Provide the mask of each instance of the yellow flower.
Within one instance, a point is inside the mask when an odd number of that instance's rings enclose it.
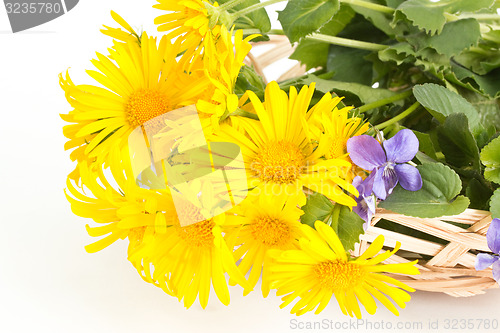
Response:
[[[107,29],[102,29],[101,32],[106,35],[118,41],[126,42],[133,42],[140,43],[141,38],[135,30],[120,16],[115,12],[111,10],[111,16],[123,29],[119,28],[115,28],[107,26],[103,26]]]
[[[203,308],[207,307],[211,283],[218,298],[224,304],[228,306],[230,299],[225,273],[234,281],[246,289],[251,289],[251,286],[237,267],[231,251],[224,240],[221,229],[225,219],[224,213],[205,220],[199,206],[187,202],[183,209],[177,205],[177,214],[182,220],[202,221],[184,227],[180,226],[178,221],[167,225],[166,232],[162,234],[157,234],[132,253],[128,260],[139,264],[143,267],[135,267],[140,271],[148,271],[152,281],[166,292],[177,297],[179,301],[183,300],[185,307],[189,308],[198,296],[200,304]],[[199,200],[210,200],[210,196],[203,191]],[[150,266],[154,268],[153,272],[149,271]]]
[[[298,206],[297,197],[288,197],[283,193],[276,196],[251,196],[232,211],[233,215],[228,215],[224,230],[229,243],[238,247],[234,252],[235,261],[242,259],[238,267],[245,275],[250,270],[249,281],[252,288],[256,285],[261,274],[266,252],[270,249],[277,249],[286,250],[298,248],[298,239],[304,236],[301,230],[300,216],[304,213]],[[269,292],[269,286],[263,275],[262,292],[265,298]],[[244,293],[248,294],[249,290]]]
[[[339,97],[331,98],[330,94],[326,94],[318,103],[316,106],[329,103],[332,104],[328,108],[324,107],[322,113],[316,112],[310,120],[310,129],[314,136],[327,141],[328,150],[325,155],[328,158],[338,158],[343,159],[352,164],[352,162],[348,155],[346,145],[349,138],[363,134],[369,129],[369,124],[361,120],[363,119],[356,117],[349,117],[348,115],[352,107],[346,107],[339,109],[336,107],[341,100]],[[346,173],[346,178],[351,182],[354,177],[361,171],[360,176],[365,174],[353,164],[350,172]],[[333,111],[329,111],[332,106],[334,105]]]
[[[379,254],[383,246],[384,237],[380,234],[370,246],[360,257],[353,259],[348,257],[342,244],[332,228],[320,221],[316,221],[315,230],[306,225],[302,226],[303,232],[308,236],[299,241],[301,249],[284,251],[275,250],[269,251],[270,265],[268,269],[269,278],[272,288],[276,288],[278,297],[284,294],[282,308],[286,306],[296,299],[301,298],[291,309],[291,313],[300,315],[313,310],[317,307],[315,314],[320,313],[330,301],[331,297],[335,296],[341,309],[344,314],[361,318],[361,314],[358,299],[370,315],[377,311],[374,297],[396,315],[400,314],[388,297],[392,298],[397,305],[403,309],[411,297],[404,290],[411,292],[416,291],[404,283],[381,273],[420,274],[415,265],[417,261],[405,263],[391,264],[380,264],[399,249],[399,241],[393,251],[388,251]]]
[[[205,37],[210,34],[217,36],[219,33],[220,26],[215,23],[211,24],[209,14],[207,9],[207,5],[218,7],[218,4],[203,0],[157,0],[158,4],[152,6],[157,9],[168,11],[168,13],[157,17],[154,22],[158,27],[158,31],[164,32],[168,32],[167,38],[172,39],[182,36],[183,42],[183,49],[187,49],[191,50],[197,48]]]
[[[358,196],[357,190],[342,177],[352,165],[343,159],[323,158],[328,150],[327,141],[319,140],[318,146],[314,144],[307,128],[307,121],[314,112],[321,112],[323,107],[331,107],[327,103],[307,113],[314,90],[314,83],[310,87],[304,86],[298,94],[294,87],[290,87],[290,96],[280,89],[276,82],[272,82],[265,88],[265,100],[263,104],[251,90],[246,93],[260,121],[241,117],[238,121],[241,132],[224,123],[214,139],[237,143],[241,148],[251,189],[256,187],[260,193],[264,190],[274,193],[283,193],[299,196],[299,206],[305,205],[306,198],[302,186],[323,194],[332,200],[351,207],[357,204],[344,190]]]
[[[116,145],[122,147],[126,144],[128,136],[136,127],[142,126],[150,120],[167,112],[188,105],[195,104],[211,83],[202,71],[197,70],[187,74],[175,59],[180,52],[179,43],[171,44],[165,36],[158,44],[156,39],[143,32],[140,44],[135,41],[115,42],[108,57],[97,53],[97,60],[91,61],[98,70],[86,71],[89,75],[106,88],[92,85],[75,85],[67,73],[65,78],[60,74],[60,82],[69,103],[75,109],[61,117],[72,125],[64,126],[63,133],[69,139],[64,149],[76,148],[71,158],[78,161],[86,160],[100,164],[107,162],[110,148]]]
[[[197,104],[197,109],[205,114],[210,115],[211,119],[211,124],[214,128],[218,127],[220,118],[233,112],[238,108],[239,104],[238,96],[234,92],[235,84],[244,60],[251,48],[250,40],[257,36],[253,35],[243,38],[243,30],[237,30],[234,36],[234,43],[232,40],[233,30],[229,31],[222,25],[220,35],[216,38],[209,33],[203,43],[205,56],[203,58],[204,68],[213,85],[213,90],[207,92],[207,97],[199,100]]]
[[[145,238],[158,234],[165,233],[167,220],[164,213],[176,212],[168,190],[157,190],[153,191],[138,187],[132,174],[127,151],[123,152],[116,148],[111,151],[112,160],[119,163],[112,163],[109,169],[90,169],[86,161],[81,162],[78,166],[85,189],[79,187],[68,178],[66,196],[71,205],[72,212],[79,216],[92,219],[101,226],[94,227],[86,226],[89,236],[103,238],[85,247],[88,253],[98,252],[119,239],[129,238],[129,253],[142,244]],[[116,184],[116,188],[110,184]]]

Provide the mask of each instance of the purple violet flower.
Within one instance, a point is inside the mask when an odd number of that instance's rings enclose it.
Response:
[[[500,252],[500,219],[496,218],[492,220],[486,236],[488,246],[493,253],[493,255],[485,253],[479,253],[476,258],[475,266],[476,270],[482,270],[487,268],[493,265],[493,278],[500,284],[500,262],[499,258]]]
[[[416,191],[422,188],[422,180],[417,168],[405,163],[412,160],[418,151],[419,145],[419,141],[413,132],[408,129],[403,129],[393,137],[383,142],[383,149],[378,141],[372,137],[367,135],[361,135],[350,138],[347,142],[347,150],[352,161],[360,167],[366,170],[372,171],[373,179],[373,193],[382,200],[385,200],[399,182],[404,189],[411,191]]]
[[[372,218],[375,213],[376,207],[376,199],[373,194],[371,189],[373,186],[373,178],[370,174],[364,181],[360,176],[356,176],[353,180],[352,185],[356,187],[360,195],[355,199],[357,204],[352,210],[361,217],[365,222],[363,225],[364,230],[366,230]]]

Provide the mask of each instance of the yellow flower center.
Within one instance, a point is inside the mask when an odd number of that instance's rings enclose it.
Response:
[[[262,242],[262,244],[272,247],[273,246],[282,246],[286,244],[292,240],[292,233],[289,225],[285,222],[279,219],[274,218],[270,217],[260,217],[255,220],[253,224],[250,226],[252,234],[255,240]]]
[[[251,165],[251,168],[255,175],[265,182],[286,183],[293,183],[301,174],[305,166],[305,157],[304,155],[297,145],[286,141],[273,141],[264,146],[257,155]]]
[[[146,89],[142,89],[133,93],[130,97],[126,106],[127,117],[130,125],[134,126],[138,126],[142,125],[148,121],[165,113],[170,111],[170,106],[165,95],[156,90]]]
[[[141,227],[131,228],[128,235],[130,242],[133,243],[138,242],[136,243],[141,243],[145,232],[146,231],[146,227],[144,226]]]
[[[314,273],[320,284],[324,288],[336,291],[351,290],[362,283],[366,273],[360,265],[352,263],[337,260],[335,261],[331,261],[321,262],[313,267]]]
[[[326,153],[326,157],[330,159],[331,158],[336,158],[345,154],[347,150],[346,146],[347,142],[348,141],[344,139],[346,138],[338,137],[337,138],[333,138],[333,141],[329,148],[328,152]]]
[[[180,238],[187,242],[189,246],[198,247],[210,247],[214,245],[214,236],[212,232],[215,225],[214,219],[209,219],[184,227],[177,226]]]

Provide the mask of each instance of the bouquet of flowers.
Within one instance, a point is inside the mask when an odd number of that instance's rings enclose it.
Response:
[[[500,28],[499,3],[494,0],[289,0],[278,16],[283,30],[272,29],[265,7],[284,0],[220,0],[158,0],[157,37],[135,30],[115,12],[110,13],[117,24],[101,31],[110,38],[110,48],[92,61],[95,69],[87,71],[94,84],[74,84],[68,73],[60,75],[60,83],[72,110],[60,116],[68,123],[63,129],[75,168],[68,176],[66,194],[74,214],[94,220],[87,233],[100,239],[86,247],[87,252],[98,252],[120,239],[128,240],[128,259],[145,282],[152,283],[189,307],[197,300],[206,308],[211,287],[223,304],[230,304],[229,285],[239,285],[246,296],[261,281],[261,293],[266,297],[274,288],[284,307],[295,301],[290,313],[321,312],[334,297],[344,314],[361,318],[360,303],[370,315],[376,313],[376,299],[397,316],[415,289],[441,291],[445,284],[460,283],[447,293],[463,296],[494,287],[500,279],[500,111]],[[266,43],[275,35],[286,35],[293,51],[289,58],[300,61],[301,75],[268,83],[250,51],[255,43]],[[430,289],[422,288],[424,282],[440,273],[448,274]]]

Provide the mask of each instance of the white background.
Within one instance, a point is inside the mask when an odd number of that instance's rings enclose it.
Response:
[[[153,19],[159,13],[150,7],[154,1],[108,0],[82,0],[71,12],[53,21],[25,32],[11,34],[4,6],[0,5],[0,260],[0,332],[285,332],[299,331],[291,320],[310,321],[331,320],[344,323],[350,318],[343,316],[334,299],[319,317],[309,313],[298,318],[289,314],[289,309],[279,309],[280,299],[272,295],[264,300],[258,290],[243,299],[240,287],[231,288],[231,303],[229,307],[220,304],[213,293],[205,311],[197,304],[187,311],[180,303],[157,288],[142,281],[126,259],[126,241],[121,241],[96,254],[87,254],[83,247],[93,240],[85,233],[84,224],[91,222],[73,215],[64,196],[65,178],[73,167],[63,149],[62,121],[58,115],[70,110],[58,83],[58,74],[70,68],[74,81],[92,83],[84,74],[84,70],[91,67],[90,60],[96,51],[105,52],[111,41],[98,32],[102,24],[113,25],[109,12],[114,9],[134,26],[154,33]],[[375,316],[365,315],[365,319],[376,325],[391,323],[423,321],[424,328],[415,332],[444,332],[445,319],[500,319],[499,288],[484,295],[459,299],[445,295],[417,292],[398,318],[381,306]],[[440,330],[428,330],[428,322],[440,319]]]

